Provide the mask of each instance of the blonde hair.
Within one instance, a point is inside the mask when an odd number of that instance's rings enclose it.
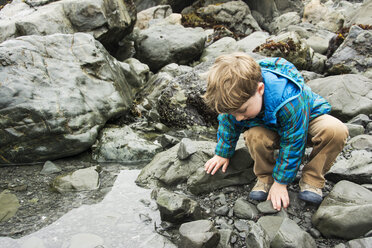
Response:
[[[251,57],[244,53],[232,53],[234,54],[222,55],[217,58],[213,66],[209,70],[207,78],[207,88],[206,92],[203,96],[203,98],[208,107],[214,110],[218,113],[232,113],[237,110],[251,97],[256,93],[258,83],[262,81],[261,69],[257,62]]]

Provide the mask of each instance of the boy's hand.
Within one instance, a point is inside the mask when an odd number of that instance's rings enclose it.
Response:
[[[228,158],[224,158],[217,155],[214,156],[214,157],[209,160],[205,163],[205,170],[208,174],[210,173],[213,175],[217,172],[220,167],[222,166],[222,172],[225,172],[229,163],[229,159]]]
[[[283,207],[286,208],[288,207],[289,203],[289,198],[287,189],[287,185],[280,184],[275,181],[274,181],[273,185],[272,185],[270,190],[268,196],[267,200],[271,200],[274,209],[280,211],[283,202]]]

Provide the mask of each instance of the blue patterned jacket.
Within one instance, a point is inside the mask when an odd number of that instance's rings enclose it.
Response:
[[[261,112],[256,118],[242,121],[238,121],[230,114],[220,114],[218,117],[219,125],[217,135],[217,145],[215,150],[215,154],[226,158],[231,158],[234,153],[237,142],[241,133],[251,127],[258,126],[263,126],[278,133],[280,137],[280,145],[279,154],[272,174],[275,181],[282,184],[287,184],[293,181],[296,175],[302,160],[306,147],[309,122],[313,119],[323,114],[329,113],[331,109],[330,105],[325,99],[311,91],[309,87],[305,85],[303,77],[294,65],[282,58],[266,58],[258,62],[261,68],[265,89],[263,99],[263,107]]]

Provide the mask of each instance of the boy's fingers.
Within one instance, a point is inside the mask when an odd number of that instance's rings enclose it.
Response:
[[[217,164],[214,168],[211,174],[214,175],[221,166],[223,164]]]
[[[224,171],[225,173],[228,166],[228,162],[227,162],[223,165],[222,169],[223,173]]]
[[[216,162],[217,161],[212,161],[209,165],[209,166],[207,170],[208,175],[209,174],[215,166]]]

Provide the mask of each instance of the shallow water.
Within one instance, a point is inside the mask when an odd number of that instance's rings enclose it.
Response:
[[[70,211],[53,223],[31,234],[15,239],[4,237],[0,237],[0,247],[13,248],[23,247],[52,248],[60,247],[64,248],[105,247],[173,247],[165,238],[154,231],[154,227],[155,223],[160,223],[160,218],[159,213],[156,209],[156,204],[150,197],[151,190],[138,187],[134,182],[141,170],[121,170],[111,190],[104,198],[101,202],[93,205],[83,205]],[[150,205],[142,203],[147,201]]]

